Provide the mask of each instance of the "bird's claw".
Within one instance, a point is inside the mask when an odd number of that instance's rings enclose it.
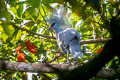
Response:
[[[66,64],[70,64],[70,62],[71,61],[67,60]]]

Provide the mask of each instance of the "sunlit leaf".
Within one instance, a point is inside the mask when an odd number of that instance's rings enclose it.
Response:
[[[9,12],[3,12],[1,13],[0,14],[0,18],[3,18],[8,21],[14,18],[13,17]]]
[[[9,36],[10,37],[12,37],[12,29],[13,31],[12,26],[6,24],[2,24],[2,26],[5,32],[5,34]]]
[[[22,17],[23,9],[23,4],[19,4],[18,7],[17,11],[17,15],[20,17]]]
[[[35,8],[31,7],[30,7],[28,8],[27,8],[23,14],[23,16],[24,18],[28,19],[37,15]]]
[[[6,41],[8,38],[8,34],[7,36],[4,32],[2,35],[1,33],[1,36],[3,40],[3,42],[7,42]]]

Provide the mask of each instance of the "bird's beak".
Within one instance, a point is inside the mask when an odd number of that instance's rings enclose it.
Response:
[[[47,31],[48,33],[51,29],[51,25],[50,24]]]
[[[56,23],[52,23],[52,25],[51,23],[48,29],[49,32],[52,28],[53,28]]]
[[[52,24],[50,24],[48,30],[49,32],[52,28]]]
[[[51,29],[51,26],[49,26],[48,31],[52,30]]]

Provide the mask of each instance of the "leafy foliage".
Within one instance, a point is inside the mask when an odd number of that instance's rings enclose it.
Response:
[[[18,46],[23,46],[22,51],[27,59],[25,61],[29,63],[36,62],[42,63],[45,62],[49,62],[55,57],[59,55],[61,56],[52,62],[53,63],[66,63],[66,58],[65,60],[66,55],[63,56],[58,47],[56,43],[56,40],[52,38],[49,38],[49,36],[55,37],[55,33],[48,32],[47,30],[49,25],[47,21],[52,10],[53,6],[56,6],[53,8],[58,8],[58,5],[63,4],[65,7],[66,12],[66,16],[73,27],[74,28],[79,32],[81,36],[81,40],[96,39],[100,39],[109,38],[110,36],[109,32],[104,28],[104,21],[101,19],[103,14],[109,22],[110,18],[116,14],[115,11],[120,8],[118,7],[120,6],[118,1],[116,0],[100,0],[101,9],[101,13],[99,12],[99,8],[95,9],[89,5],[83,0],[76,0],[79,2],[77,2],[73,0],[70,1],[66,0],[1,0],[0,3],[0,14],[0,59],[2,60],[17,61],[17,55],[13,54]],[[95,56],[97,56],[96,51],[104,45],[103,43],[99,44],[86,44],[82,45],[82,49],[84,54],[84,59],[78,59],[80,63],[85,63]],[[6,79],[10,78],[11,79],[21,79],[27,76],[27,73],[19,72],[13,72],[0,69],[0,78]],[[33,54],[25,47],[25,43],[23,42],[27,39],[31,41],[35,46],[37,53]],[[56,78],[56,74],[38,74],[41,80],[45,80],[49,79]],[[115,57],[115,60],[110,61],[106,67],[110,66],[114,66],[112,62],[118,61],[118,57],[117,60]],[[33,75],[33,80],[35,80],[37,75]],[[41,36],[38,34],[44,35],[48,35],[47,37],[45,36]],[[118,67],[119,63],[114,65]],[[78,5],[81,4],[81,6]]]

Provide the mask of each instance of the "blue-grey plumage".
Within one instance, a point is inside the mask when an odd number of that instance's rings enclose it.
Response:
[[[77,58],[78,56],[83,57],[83,55],[80,45],[79,41],[75,38],[69,43],[69,49],[73,58]]]
[[[54,29],[56,33],[56,37],[57,43],[62,53],[66,53],[69,54],[67,52],[69,51],[72,55],[73,58],[77,58],[78,56],[83,57],[83,54],[81,50],[80,43],[80,35],[79,34],[75,29],[71,28],[67,28],[64,30],[59,27],[59,24],[58,24],[54,22],[52,23],[51,24],[49,29]]]
[[[78,32],[74,29],[70,28],[68,28],[60,32],[59,33],[57,36],[57,42],[59,47],[63,53],[67,53],[67,50],[71,53],[73,58],[77,58],[78,56],[83,57],[83,54],[81,50],[80,43],[80,36]],[[55,31],[58,33],[56,30]]]
[[[81,50],[80,41],[80,37],[79,33],[74,29],[69,27],[71,27],[67,21],[67,19],[65,19],[64,12],[63,8],[61,6],[60,11],[60,13],[55,13],[57,14],[52,16],[52,18],[51,16],[49,21],[50,25],[49,30],[52,29],[54,29],[56,33],[56,37],[57,43],[62,53],[67,53],[67,61],[69,56],[69,54],[70,52],[73,58],[77,58],[78,56],[83,57],[83,54]]]

